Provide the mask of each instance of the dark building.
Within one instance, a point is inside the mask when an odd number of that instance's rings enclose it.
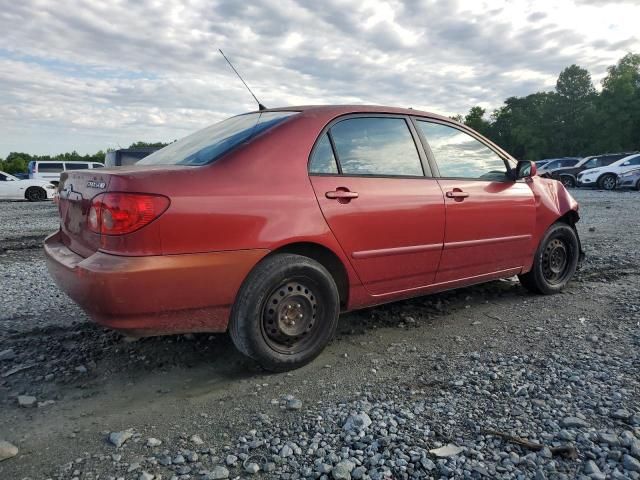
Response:
[[[149,155],[159,149],[161,147],[143,147],[145,148],[121,149],[107,152],[105,156],[105,167],[112,167],[132,165],[141,159]]]

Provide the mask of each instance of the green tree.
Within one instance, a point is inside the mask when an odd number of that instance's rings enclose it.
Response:
[[[489,132],[490,124],[484,117],[486,110],[479,106],[475,106],[470,109],[468,114],[464,118],[464,123],[468,126],[481,134],[485,135]]]
[[[586,154],[592,142],[592,125],[594,118],[596,91],[592,83],[591,77],[588,71],[574,64],[566,68],[560,73],[556,85],[556,108],[552,120],[556,128],[554,138],[558,145],[558,150],[564,154],[572,155],[581,154]]]
[[[640,55],[631,53],[626,55],[615,65],[608,68],[608,73],[602,82],[603,90],[598,99],[597,106],[599,134],[596,143],[601,150],[628,150],[640,148]]]
[[[166,146],[170,144],[169,143],[161,142],[150,142],[139,141],[132,143],[128,148],[134,149],[135,148],[143,148],[154,147],[161,148]]]

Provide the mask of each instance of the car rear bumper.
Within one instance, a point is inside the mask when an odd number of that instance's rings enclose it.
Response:
[[[231,307],[243,280],[256,263],[267,254],[268,250],[260,249],[159,256],[128,257],[106,254],[99,251],[86,258],[76,254],[62,243],[59,232],[46,238],[44,248],[49,272],[63,291],[82,307],[98,324],[124,332],[132,336],[142,336],[194,332],[220,332],[226,330]]]

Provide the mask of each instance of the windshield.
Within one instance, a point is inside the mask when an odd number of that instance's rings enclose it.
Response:
[[[137,162],[138,165],[204,165],[212,162],[235,147],[247,141],[253,137],[281,122],[297,112],[280,111],[276,112],[262,112],[246,114],[232,117],[210,126],[188,136],[159,150]]]
[[[612,164],[610,165],[613,166],[620,166],[624,164],[625,162],[633,160],[636,158],[640,156],[640,155],[632,155],[624,157],[622,159],[618,160]]]

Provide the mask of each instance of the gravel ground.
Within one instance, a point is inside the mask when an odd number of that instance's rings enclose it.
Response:
[[[47,275],[39,245],[44,235],[57,227],[53,205],[0,202],[0,275],[3,295],[0,301],[0,459],[15,453],[3,440],[20,449],[16,456],[0,462],[0,479],[116,479],[313,478],[333,479],[434,478],[640,478],[640,252],[638,248],[640,195],[636,192],[578,191],[574,194],[581,204],[579,230],[588,259],[564,293],[547,298],[526,293],[516,281],[505,280],[343,315],[337,340],[311,365],[287,374],[268,374],[236,353],[226,335],[192,335],[145,339],[133,342],[97,327],[55,287]]]

